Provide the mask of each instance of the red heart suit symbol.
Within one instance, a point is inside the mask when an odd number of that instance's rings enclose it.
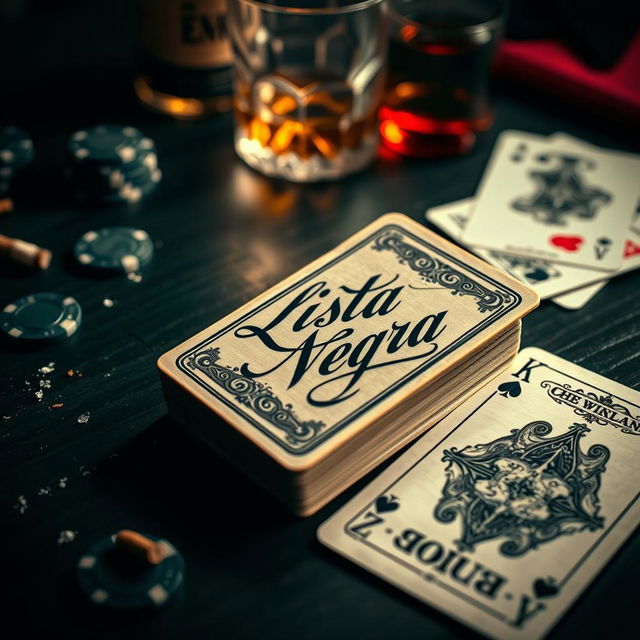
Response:
[[[640,253],[640,246],[631,241],[627,239],[625,244],[624,253],[624,258],[627,258],[636,255]]]
[[[578,251],[580,247],[584,242],[584,238],[580,236],[562,235],[555,235],[550,238],[550,243],[555,246],[559,247],[569,252],[573,252]]]

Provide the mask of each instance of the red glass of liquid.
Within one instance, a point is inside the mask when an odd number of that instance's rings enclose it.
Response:
[[[474,146],[478,133],[488,130],[494,122],[490,91],[491,69],[504,18],[504,2],[497,0],[390,0],[390,20],[389,87],[379,114],[382,140],[388,148],[399,154],[417,157],[438,157],[465,153]]]

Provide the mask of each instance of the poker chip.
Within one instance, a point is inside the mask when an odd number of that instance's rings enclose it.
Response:
[[[153,536],[147,536],[147,539],[154,542],[162,558],[157,564],[141,563],[117,547],[116,534],[100,540],[90,547],[80,559],[77,566],[77,577],[80,588],[93,603],[99,606],[130,610],[161,607],[166,604],[182,585],[184,577],[184,561],[182,556],[169,541]]]
[[[69,337],[75,333],[81,324],[82,314],[80,305],[73,297],[44,292],[31,294],[6,305],[0,313],[0,329],[8,336],[15,339],[27,341],[49,341]]]
[[[33,143],[28,133],[15,126],[11,125],[0,128],[0,176],[12,178],[13,174],[18,172],[25,168],[33,159],[34,153]],[[4,173],[9,170],[10,174]]]
[[[73,194],[80,202],[98,205],[125,203],[134,204],[152,193],[160,182],[162,174],[158,167],[157,155],[154,142],[135,127],[115,125],[100,125],[89,129],[76,131],[70,138],[68,144],[68,159],[66,173]]]
[[[125,164],[135,162],[141,151],[154,148],[153,142],[147,138],[136,128],[131,126],[109,125],[99,125],[94,127],[77,131],[71,135],[68,144],[68,151],[75,160],[81,163],[110,164]]]
[[[92,230],[85,233],[76,243],[74,247],[74,254],[76,259],[80,264],[94,268],[127,272],[138,271],[152,259],[154,250],[152,240],[146,231],[129,227],[108,227],[98,230]]]

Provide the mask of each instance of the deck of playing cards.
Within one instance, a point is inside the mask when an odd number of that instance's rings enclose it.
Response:
[[[640,200],[640,157],[631,154],[601,149],[559,133],[547,138],[524,132],[508,131],[501,134],[475,197],[427,210],[427,219],[450,236],[492,264],[504,270],[536,290],[542,299],[551,298],[560,305],[572,309],[580,308],[604,286],[609,278],[640,267],[640,219],[636,210]]]
[[[533,640],[544,635],[600,571],[639,523],[640,393],[538,349],[525,349],[518,355],[510,371],[490,382],[422,437],[392,465],[320,528],[319,539],[326,545],[398,587],[492,638]]]
[[[158,364],[170,413],[175,419],[260,482],[301,516],[311,514],[394,452],[405,445],[509,365],[518,350],[521,318],[539,303],[534,291],[401,214],[387,214],[287,279],[161,357]]]

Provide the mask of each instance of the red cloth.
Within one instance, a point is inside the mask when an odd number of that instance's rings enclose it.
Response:
[[[589,108],[604,109],[612,115],[624,116],[637,122],[640,121],[640,30],[636,35],[625,53],[614,67],[603,71],[589,68],[567,48],[561,43],[550,40],[504,40],[500,48],[498,63],[498,71],[506,75],[547,90],[571,97],[579,101],[584,106]]]

